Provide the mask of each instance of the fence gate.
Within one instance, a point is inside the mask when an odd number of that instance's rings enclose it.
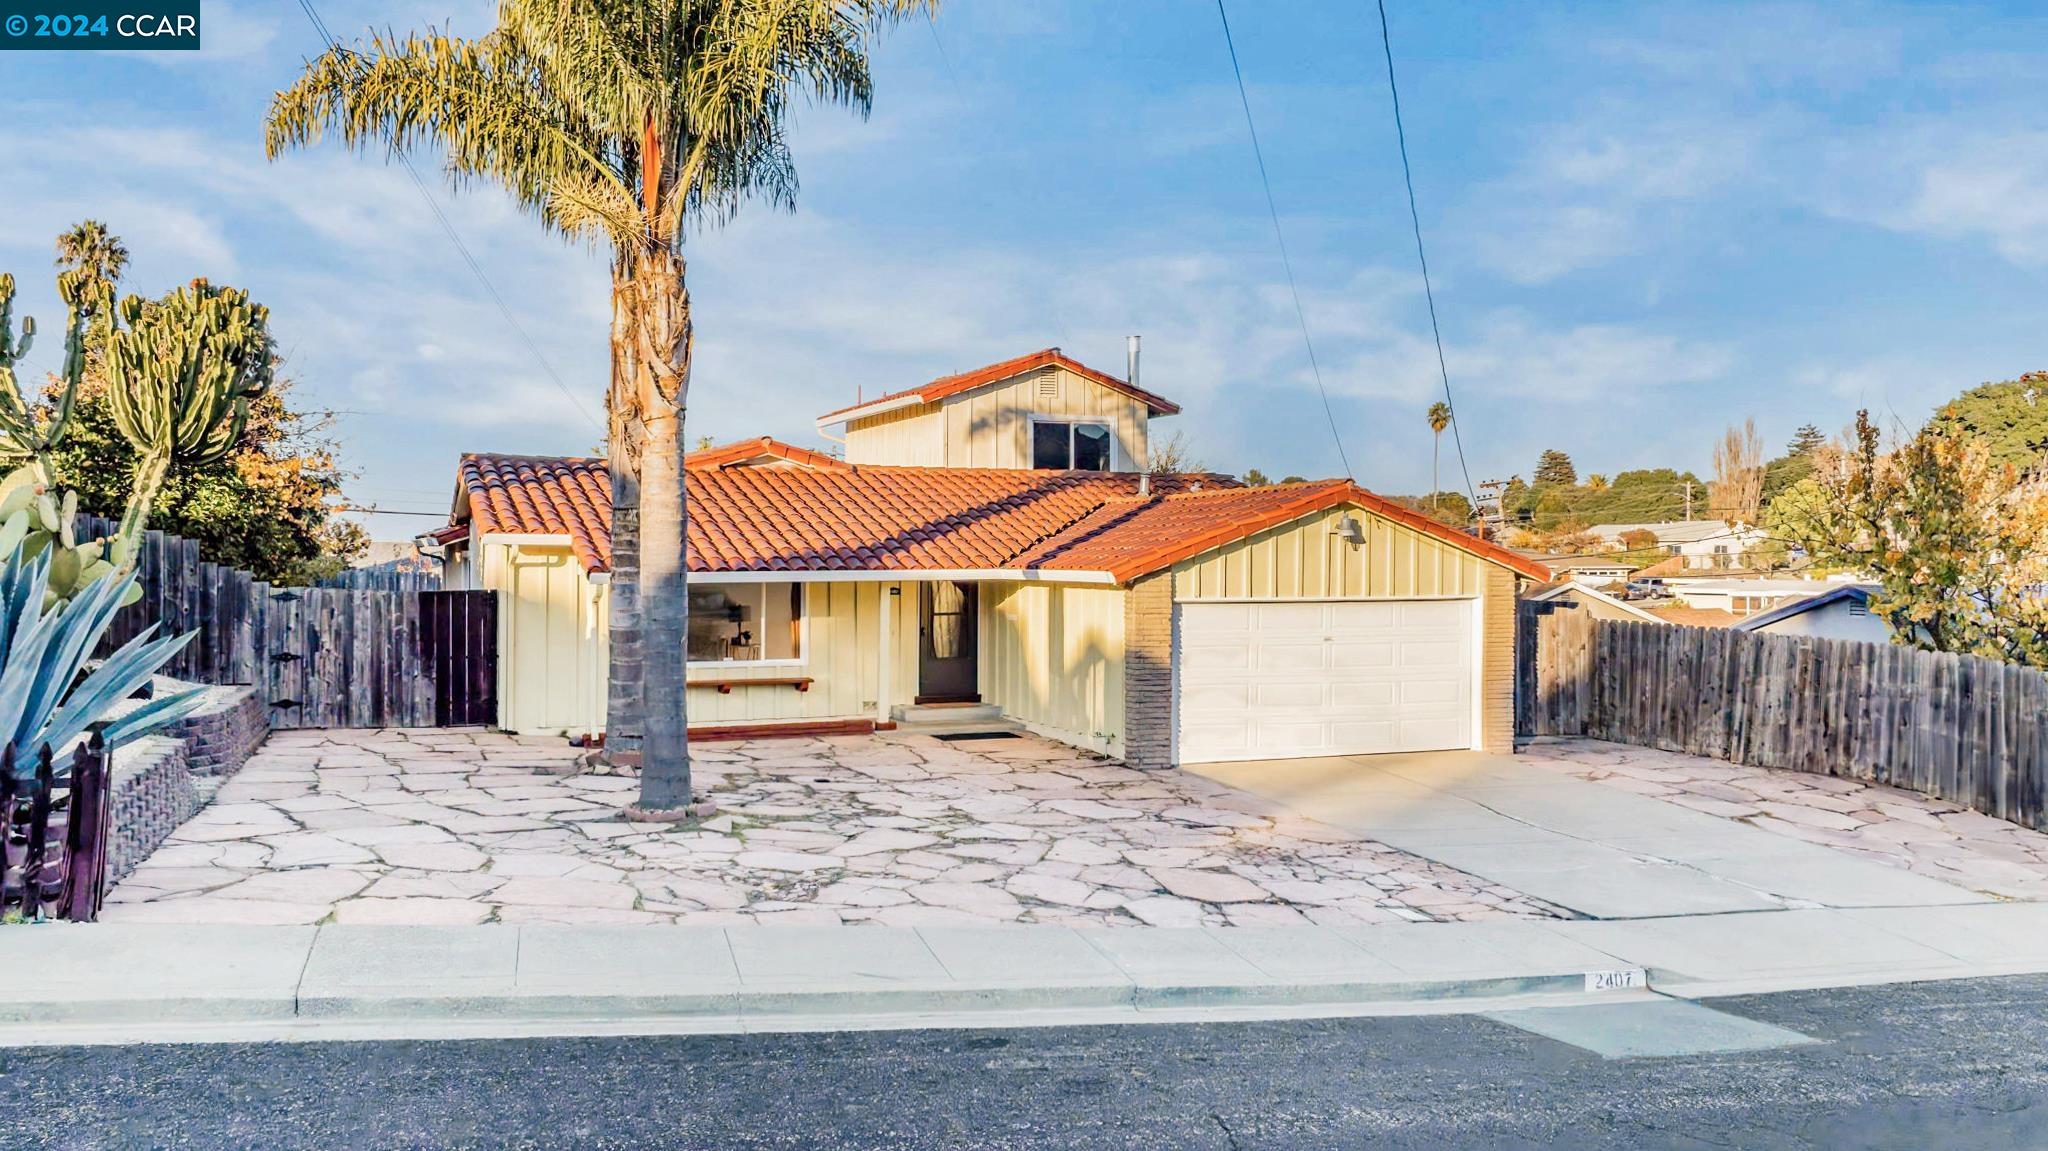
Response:
[[[489,591],[419,591],[421,660],[434,685],[434,722],[436,726],[493,726],[498,720],[497,677],[497,593]]]

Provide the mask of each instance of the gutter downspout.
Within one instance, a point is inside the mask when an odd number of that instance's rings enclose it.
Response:
[[[608,598],[609,572],[595,572],[588,575],[591,596],[588,635],[592,673],[586,729],[585,748],[593,747],[604,731],[604,709],[606,684],[605,663],[602,659],[601,639],[605,629],[599,626],[600,617],[608,619]]]

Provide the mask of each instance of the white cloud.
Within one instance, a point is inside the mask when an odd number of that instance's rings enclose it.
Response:
[[[1585,121],[1545,128],[1506,176],[1479,188],[1459,216],[1472,220],[1472,243],[1480,260],[1516,283],[1543,284],[1573,272],[1612,264],[1669,238],[1661,228],[1675,206],[1704,201],[1750,175],[1761,139],[1762,125],[1717,123],[1688,118],[1661,119],[1620,110],[1597,113]]]
[[[2048,137],[2048,129],[2031,128],[1997,131],[1963,123],[1941,122],[1898,131],[1869,133],[1838,146],[1831,154],[1827,180],[1819,195],[1821,209],[1831,214],[1904,233],[1986,243],[2003,258],[2022,267],[2048,267]]]

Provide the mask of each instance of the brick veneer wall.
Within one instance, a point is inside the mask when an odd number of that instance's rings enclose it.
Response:
[[[1480,743],[1485,751],[1508,754],[1514,752],[1514,702],[1517,611],[1516,576],[1506,569],[1487,563],[1482,610],[1481,724]]]
[[[210,687],[208,700],[194,713],[149,735],[114,748],[108,876],[110,884],[120,880],[157,849],[171,832],[209,802],[221,779],[236,772],[268,735],[267,716],[254,688],[245,686]]]
[[[1170,571],[1147,576],[1134,583],[1125,593],[1124,759],[1131,767],[1161,769],[1173,767],[1173,676],[1172,672],[1173,578]]]

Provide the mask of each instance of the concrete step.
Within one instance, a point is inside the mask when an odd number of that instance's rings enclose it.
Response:
[[[898,705],[891,709],[892,718],[900,724],[941,724],[948,725],[1004,722],[1001,707],[991,704],[927,704],[923,705]]]

